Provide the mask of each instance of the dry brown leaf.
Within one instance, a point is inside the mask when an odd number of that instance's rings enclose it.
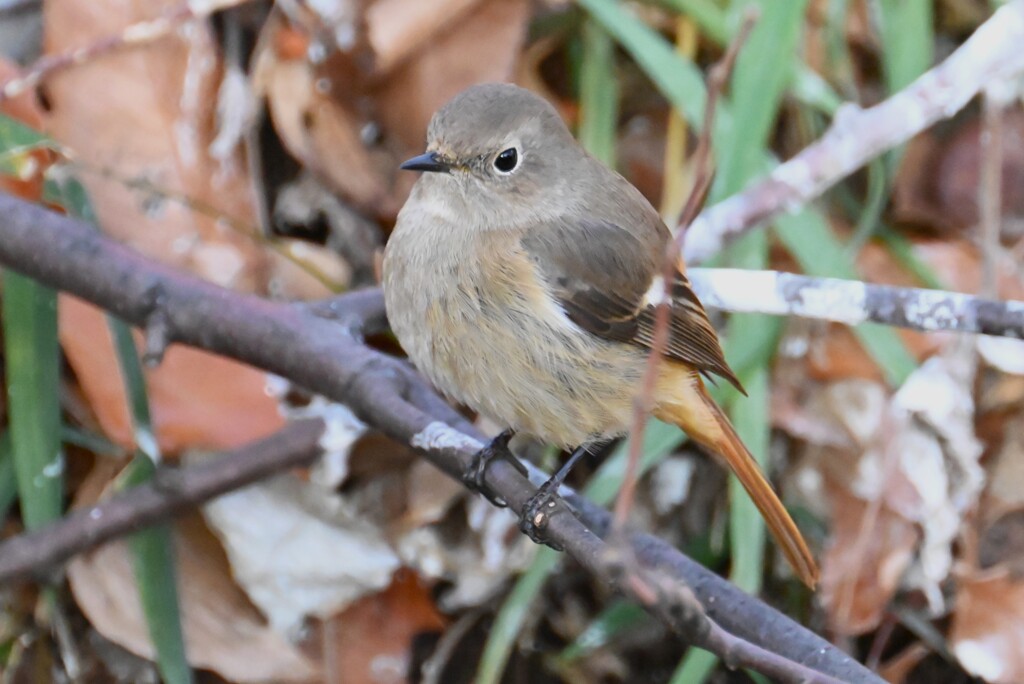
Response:
[[[878,671],[881,677],[891,684],[902,684],[922,660],[930,654],[929,649],[920,642],[915,642],[879,666]]]
[[[265,290],[267,261],[263,250],[252,238],[228,226],[256,225],[250,184],[245,166],[237,154],[215,159],[208,150],[215,138],[214,122],[221,65],[213,36],[206,22],[190,22],[170,36],[152,44],[118,51],[55,75],[45,86],[51,108],[47,124],[52,135],[71,150],[103,230],[148,255],[228,287],[250,292]],[[160,368],[146,374],[160,444],[170,453],[186,447],[221,448],[236,446],[268,434],[283,424],[273,401],[265,395],[263,374],[242,365],[189,349],[172,348]],[[102,315],[66,297],[62,300],[60,341],[103,429],[123,445],[132,443],[118,367]],[[135,22],[156,17],[178,2],[109,0],[87,3],[59,0],[44,5],[46,48],[49,53],[85,46],[114,35]],[[143,181],[164,195],[127,188],[125,180]],[[186,206],[179,198],[188,198],[194,205]]]
[[[419,634],[442,631],[448,622],[434,605],[429,588],[420,582],[415,573],[406,570],[396,573],[393,582],[382,592],[363,598],[344,611],[326,621],[324,628],[324,668],[330,681],[359,682],[369,684],[402,684],[409,681],[411,648],[414,640]]]
[[[531,4],[525,0],[483,0],[457,24],[449,25],[432,37],[422,51],[393,72],[378,92],[376,98],[382,123],[387,131],[399,139],[406,149],[420,151],[424,144],[426,128],[433,113],[461,90],[476,83],[509,80],[515,72],[516,61],[526,35]]]
[[[831,628],[840,634],[849,635],[863,634],[877,627],[897,589],[900,581],[910,564],[920,536],[914,525],[883,505],[877,505],[872,516],[868,516],[870,504],[854,496],[843,486],[832,484],[829,488],[832,511],[831,540],[829,548],[823,558],[820,599],[826,610]]]
[[[283,428],[284,420],[275,403],[266,393],[267,375],[261,371],[193,348],[176,345],[169,348],[160,367],[145,371],[156,436],[162,450],[173,455],[185,448],[222,449],[235,448]],[[98,309],[69,295],[61,295],[59,309],[61,341],[83,391],[103,430],[111,439],[127,448],[135,444],[118,360],[114,352],[106,316]],[[136,346],[142,349],[141,338],[136,336]]]
[[[422,48],[428,48],[430,42],[447,27],[455,24],[464,18],[464,14],[483,0],[436,0],[430,3],[419,0],[375,0],[366,11],[367,37],[375,57],[374,69],[378,77],[384,75],[405,59]]]
[[[949,640],[951,650],[968,672],[993,684],[1013,684],[1024,681],[1024,610],[1024,582],[1014,580],[1005,572],[996,571],[963,578],[959,580]]]
[[[215,540],[197,517],[193,516],[176,525],[177,568],[182,621],[189,661],[194,667],[213,670],[232,682],[307,682],[318,675],[317,667],[279,633],[271,629],[233,581],[227,560]],[[152,659],[154,654],[142,613],[127,545],[120,541],[101,546],[98,550],[76,557],[68,566],[68,580],[75,599],[92,626],[105,637],[140,656]],[[115,474],[115,467],[110,460],[101,460],[79,490],[75,506],[87,506],[96,500]]]
[[[108,169],[121,179],[107,178],[93,171],[82,178],[104,231],[152,257],[186,269],[219,284],[246,291],[261,290],[262,252],[250,236],[242,236],[217,217],[255,227],[252,188],[244,165],[238,156],[219,161],[208,152],[215,137],[214,122],[221,65],[214,39],[205,22],[192,22],[167,38],[150,45],[115,52],[57,74],[47,82],[46,92],[51,108],[47,122],[50,134],[73,151],[76,159],[89,170]],[[175,0],[105,0],[83,3],[72,0],[55,0],[44,5],[45,50],[49,53],[83,47],[118,33],[131,24],[156,17],[167,8],[179,5]],[[144,181],[172,197],[190,198],[196,205],[210,208],[217,216],[210,216],[165,197],[126,188],[123,179]]]
[[[864,450],[851,459],[829,459],[821,466],[831,481],[834,520],[833,543],[823,565],[822,598],[834,627],[840,632],[858,634],[875,627],[886,604],[900,587],[922,590],[933,614],[945,609],[942,586],[953,568],[953,547],[968,513],[977,506],[984,478],[978,462],[983,449],[974,432],[974,406],[969,390],[973,376],[972,363],[964,354],[955,352],[928,359],[888,402],[866,401],[850,392],[865,383],[848,383],[847,401],[825,402]]]
[[[350,605],[353,601],[387,586],[400,561],[379,526],[347,509],[345,501],[330,490],[287,476],[280,476],[225,495],[205,505],[202,511],[210,526],[222,541],[229,556],[234,575],[253,601],[277,629],[288,632],[296,629],[307,615],[325,617]]]
[[[980,174],[982,124],[979,115],[955,120],[948,127],[927,132],[913,139],[904,158],[900,171],[894,178],[893,211],[897,220],[922,225],[942,231],[967,230],[978,223],[978,193]],[[1001,146],[1002,156],[1002,210],[1005,232],[1024,217],[1024,111],[1018,106],[1004,112]]]
[[[288,151],[303,163],[304,167],[355,206],[370,213],[384,215],[397,213],[397,208],[390,196],[390,180],[395,170],[395,158],[382,149],[371,149],[364,145],[362,132],[373,122],[353,106],[354,95],[351,73],[323,73],[324,66],[311,65],[304,51],[295,51],[295,43],[306,39],[302,32],[290,26],[280,17],[272,17],[263,27],[258,50],[254,57],[254,90],[265,99],[276,130]]]

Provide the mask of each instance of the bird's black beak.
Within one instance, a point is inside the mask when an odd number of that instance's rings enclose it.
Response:
[[[432,172],[450,172],[450,165],[437,153],[429,152],[409,159],[400,165],[400,169],[405,170]]]

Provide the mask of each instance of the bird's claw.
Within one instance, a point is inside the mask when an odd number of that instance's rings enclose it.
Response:
[[[557,495],[550,481],[543,484],[531,498],[527,501],[522,510],[519,525],[521,531],[525,534],[535,543],[547,546],[558,551],[562,551],[561,546],[548,539],[546,533],[550,514],[557,508]]]
[[[462,475],[462,481],[471,490],[480,493],[494,505],[500,507],[507,507],[507,502],[492,492],[485,482],[486,471],[492,461],[499,459],[505,460],[526,477],[527,471],[525,467],[511,452],[508,447],[508,443],[512,436],[511,431],[505,431],[497,436],[474,456]]]

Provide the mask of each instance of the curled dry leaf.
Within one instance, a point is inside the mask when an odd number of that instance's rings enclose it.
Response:
[[[869,503],[855,496],[836,482],[828,487],[832,518],[829,547],[822,560],[821,601],[826,610],[831,628],[839,634],[852,635],[865,633],[878,626],[906,571],[912,560],[920,535],[913,524],[883,505]]]
[[[250,181],[238,154],[211,154],[218,86],[222,70],[213,36],[205,22],[192,22],[157,43],[115,52],[55,75],[45,86],[51,109],[46,123],[50,133],[69,149],[96,212],[101,229],[153,258],[191,271],[221,285],[247,291],[264,291],[267,260],[253,236],[238,233],[239,226],[256,226]],[[245,366],[199,352],[172,346],[159,369],[146,371],[157,434],[164,450],[172,453],[186,447],[219,448],[236,446],[273,432],[283,424],[274,404],[263,392],[262,374]],[[132,444],[120,375],[102,314],[64,297],[61,307],[61,342],[85,394],[105,431],[122,444]],[[129,3],[107,0],[89,3],[59,0],[44,5],[46,49],[51,53],[85,46],[118,33],[134,23],[160,16],[169,3],[152,0]],[[132,184],[143,183],[149,190],[131,189]]]
[[[974,433],[974,405],[970,394],[972,362],[962,354],[952,353],[930,359],[913,374],[889,402],[878,401],[879,395],[862,382],[832,396],[847,397],[845,402],[833,401],[829,404],[861,449],[844,458],[824,458],[822,467],[833,484],[833,539],[823,564],[822,599],[835,630],[857,635],[876,627],[887,604],[898,588],[920,588],[936,614],[945,608],[940,587],[953,569],[953,546],[967,513],[977,505],[984,478],[978,462],[983,448]]]
[[[373,122],[355,103],[354,93],[346,92],[356,86],[343,76],[321,73],[323,66],[311,64],[307,56],[310,39],[277,15],[265,23],[254,60],[253,76],[255,93],[265,98],[274,127],[289,153],[302,162],[303,166],[355,207],[372,215],[397,213],[389,194],[390,179],[394,176],[395,157],[382,148],[364,145],[363,134]],[[335,95],[339,90],[344,92],[344,97]],[[296,44],[305,46],[296,51]]]
[[[232,682],[312,682],[319,672],[316,665],[267,624],[233,581],[227,560],[215,541],[196,516],[176,524],[176,547],[178,566],[180,607],[188,660],[194,667],[213,670]],[[75,558],[68,567],[68,580],[76,601],[94,628],[106,638],[140,656],[151,659],[155,656],[139,602],[129,551],[125,542],[114,542]],[[111,461],[101,460],[78,491],[76,506],[85,506],[95,502],[114,476],[116,471]]]
[[[996,571],[962,578],[957,583],[956,601],[949,640],[951,649],[965,670],[993,684],[1012,684],[1024,681],[1024,622],[1024,582],[1014,578],[1005,572]]]
[[[336,510],[336,498],[332,492],[289,476],[282,476],[224,495],[203,507],[204,516],[226,548],[235,577],[276,630],[294,633],[306,616],[328,617],[364,595],[381,590],[389,584],[400,563],[378,527],[371,522]]]

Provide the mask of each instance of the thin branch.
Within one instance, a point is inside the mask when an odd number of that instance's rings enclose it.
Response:
[[[346,403],[357,416],[392,439],[411,445],[451,477],[459,477],[483,444],[470,426],[401,362],[356,342],[342,327],[302,307],[234,293],[156,263],[103,236],[91,226],[0,193],[0,262],[52,287],[67,290],[136,325],[145,325],[158,305],[164,312],[169,340],[196,346],[266,369],[328,397]],[[790,637],[779,654],[791,662],[780,681],[806,681],[807,671],[797,663],[816,662],[822,671],[846,681],[880,682],[877,677],[780,614],[753,599],[759,627],[789,630]],[[585,568],[622,594],[643,601],[608,561],[608,546],[576,517],[564,502],[550,514],[547,535]],[[696,573],[696,583],[706,591],[701,619],[686,622],[670,621],[691,642],[712,650],[721,647],[707,636],[712,633],[708,616],[714,611],[723,628],[737,634],[751,625],[734,624],[726,596],[734,596],[727,582],[704,569]],[[487,486],[519,512],[536,490],[511,464],[498,460],[487,471]],[[662,548],[657,570],[682,581],[674,569],[688,562],[677,551]],[[686,604],[674,603],[670,593],[651,610],[664,619],[692,612]],[[608,528],[609,514],[589,509],[594,527]],[[758,660],[758,649],[750,649],[753,668],[774,672],[771,663]],[[634,540],[646,540],[646,549],[661,548],[653,537],[635,536]],[[7,545],[0,547],[0,559],[8,555]],[[637,557],[642,559],[646,550],[637,546]]]
[[[706,306],[732,312],[745,312],[800,317],[854,325],[871,322],[926,331],[949,331],[1024,338],[1024,301],[985,299],[966,294],[944,291],[869,284],[859,281],[811,277],[783,272],[734,269],[697,269],[688,272],[694,290]]]
[[[982,258],[982,282],[980,294],[987,297],[997,297],[999,252],[1002,214],[1003,120],[1005,106],[1016,97],[1016,88],[1012,89],[1012,95],[1009,99],[999,92],[1007,89],[994,84],[985,94],[983,100],[983,124],[980,139],[981,165],[979,177],[978,202],[981,231],[980,237]]]
[[[250,1],[246,0],[194,0],[184,2],[159,17],[129,25],[118,34],[105,37],[85,47],[42,57],[26,70],[23,74],[0,83],[0,103],[37,86],[46,78],[60,71],[79,65],[116,50],[152,43],[169,35],[184,23],[197,19],[203,19],[217,12]]]
[[[721,250],[723,246],[777,214],[799,209],[841,180],[884,152],[905,142],[937,121],[954,115],[988,84],[1015,77],[1024,71],[1024,0],[1013,0],[1000,8],[958,49],[943,62],[923,75],[909,86],[876,106],[864,110],[850,103],[839,109],[830,130],[819,140],[742,192],[704,211],[688,229],[684,254],[690,265],[706,260]]]
[[[127,490],[104,502],[70,513],[54,525],[15,537],[0,545],[0,584],[48,572],[74,555],[116,538],[184,513],[212,498],[255,482],[288,468],[311,465],[323,452],[318,442],[324,431],[324,423],[318,419],[305,419],[292,422],[274,435],[199,465],[170,470],[161,470],[157,480]]]

